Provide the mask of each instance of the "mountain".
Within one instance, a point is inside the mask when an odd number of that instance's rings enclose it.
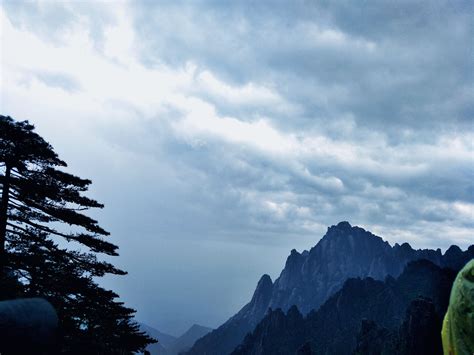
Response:
[[[206,327],[199,325],[195,324],[189,328],[185,333],[176,339],[167,347],[168,355],[176,355],[189,350],[197,340],[201,338],[214,329]]]
[[[448,306],[450,290],[456,274],[452,269],[439,267],[426,260],[418,260],[408,264],[402,274],[396,279],[389,276],[382,282],[369,277],[364,279],[358,278],[347,280],[341,289],[328,299],[317,311],[313,310],[305,318],[299,311],[296,306],[292,306],[286,314],[280,309],[270,310],[251,334],[247,335],[243,343],[231,355],[263,355],[303,353],[310,354],[427,354],[443,354],[440,337],[442,317]]]
[[[158,340],[159,343],[165,347],[169,346],[172,343],[177,339],[176,337],[162,332],[146,324],[142,323],[140,323],[140,330],[143,331],[147,332],[149,335]]]
[[[140,330],[146,332],[151,336],[158,340],[158,343],[149,345],[146,349],[152,355],[177,355],[183,352],[188,351],[197,340],[209,333],[213,329],[207,327],[195,324],[179,337],[175,337],[171,335],[161,332],[145,324],[140,323]]]
[[[329,227],[326,234],[311,250],[300,253],[292,250],[280,275],[273,283],[268,275],[262,276],[250,302],[243,307],[239,312],[218,328],[197,341],[188,353],[190,355],[216,355],[229,354],[241,343],[247,333],[251,332],[262,319],[269,308],[280,309],[284,312],[288,311],[294,304],[298,310],[304,316],[314,309],[318,309],[325,301],[339,290],[347,279],[360,277],[364,278],[369,277],[375,280],[384,280],[386,276],[398,277],[410,260],[427,259],[436,265],[457,268],[474,256],[474,246],[463,252],[459,247],[451,246],[443,256],[440,249],[415,250],[407,243],[391,245],[377,236],[361,228],[352,226],[347,222],[340,222],[339,224]]]
[[[353,355],[369,355],[374,354],[397,355],[401,354],[442,355],[442,345],[440,333],[441,331],[442,319],[441,315],[436,312],[434,305],[430,299],[423,298],[419,297],[411,302],[406,311],[405,317],[401,325],[391,331],[370,320],[362,320],[361,328],[356,338],[356,347]]]
[[[159,341],[157,343],[148,345],[146,349],[150,352],[151,355],[169,355],[166,351],[166,347],[173,343],[176,339],[176,337],[165,333],[163,333],[156,329],[148,325],[143,323],[139,323],[140,327],[140,331],[145,332],[152,337]]]
[[[158,343],[148,345],[146,349],[150,352],[151,355],[168,355],[165,348],[171,344],[176,340],[176,337],[165,333],[163,333],[156,329],[150,326],[143,323],[139,323],[140,330],[145,332],[154,338],[158,340]]]

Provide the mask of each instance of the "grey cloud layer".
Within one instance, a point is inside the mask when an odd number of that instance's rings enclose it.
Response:
[[[169,107],[157,115],[156,124],[148,116],[144,121],[148,128],[138,132],[142,146],[148,141],[147,154],[155,154],[158,143],[168,155],[163,157],[191,191],[199,183],[201,193],[190,196],[182,203],[187,206],[193,203],[205,205],[208,217],[197,217],[195,222],[215,219],[221,231],[232,234],[237,228],[242,237],[262,230],[288,232],[292,230],[316,232],[311,226],[321,226],[345,218],[369,225],[383,225],[389,228],[402,223],[409,230],[421,221],[454,223],[469,229],[473,221],[444,211],[450,203],[473,203],[472,124],[473,102],[472,71],[468,45],[472,35],[471,2],[368,2],[363,6],[342,2],[251,2],[219,2],[134,2],[128,5],[136,36],[134,47],[143,62],[151,68],[164,64],[179,68],[194,64],[195,80],[185,94],[203,101],[215,111],[217,120],[227,117],[234,121],[254,123],[264,118],[286,138],[292,139],[299,149],[313,145],[305,152],[279,155],[242,142],[233,141],[208,132],[190,132],[185,140],[172,125],[186,117],[181,107]],[[100,44],[108,25],[116,23],[105,5],[95,9],[82,5],[6,2],[6,9],[11,19],[20,27],[38,26],[40,35],[56,38],[81,19],[89,24],[91,39]],[[75,78],[62,73],[36,72],[36,77],[47,85],[76,92],[81,86]],[[138,147],[103,130],[110,142],[134,151]],[[121,106],[136,115],[142,113],[131,104],[123,102]],[[412,211],[419,203],[429,204],[429,212]],[[118,126],[117,131],[127,132],[130,128]],[[433,235],[429,227],[425,236]],[[246,131],[257,130],[256,124]]]
[[[191,4],[170,4],[151,7],[149,3],[135,6],[136,27],[144,41],[142,52],[144,61],[149,63],[162,62],[178,65],[191,61],[217,72],[224,79],[236,83],[256,82],[269,85],[290,101],[304,107],[300,117],[272,117],[287,127],[293,124],[311,126],[330,121],[345,113],[352,113],[357,123],[363,127],[382,129],[392,126],[391,135],[398,135],[402,129],[453,129],[453,125],[468,125],[473,112],[472,81],[472,65],[469,42],[472,37],[472,2],[435,3],[417,2],[371,2],[360,4],[341,2],[294,2],[290,5],[278,2],[263,2],[257,4],[246,2],[228,4],[195,2]]]

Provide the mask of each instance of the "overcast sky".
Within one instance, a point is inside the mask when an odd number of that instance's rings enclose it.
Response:
[[[464,248],[473,241],[474,201],[474,174],[473,1],[301,1],[81,2],[27,2],[3,0],[1,10],[1,113],[20,120],[29,119],[69,165],[69,171],[93,180],[90,195],[105,204],[105,209],[94,213],[121,249],[114,263],[129,271],[129,276],[104,280],[104,285],[117,291],[138,313],[138,318],[167,333],[178,334],[194,323],[216,327],[248,301],[261,274],[268,273],[275,279],[291,249],[308,249],[319,240],[329,226],[343,220],[364,227],[393,243],[407,241],[416,248],[445,248],[455,243]]]

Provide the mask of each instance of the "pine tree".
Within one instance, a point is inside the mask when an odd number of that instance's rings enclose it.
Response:
[[[49,300],[59,313],[61,335],[60,346],[62,353],[113,354],[130,354],[155,341],[140,331],[132,319],[134,311],[116,300],[118,295],[99,286],[94,280],[107,274],[122,275],[126,273],[107,262],[98,259],[96,254],[117,255],[117,246],[105,240],[109,233],[100,226],[97,221],[83,213],[90,208],[103,208],[102,204],[84,195],[92,181],[63,172],[66,165],[43,138],[34,132],[34,126],[25,121],[16,123],[11,117],[0,116],[0,172],[1,195],[0,208],[0,278],[2,282],[0,296],[4,298],[19,296],[41,296]],[[59,247],[58,238],[79,246],[87,246],[88,252]]]

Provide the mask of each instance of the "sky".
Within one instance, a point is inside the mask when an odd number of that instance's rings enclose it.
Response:
[[[259,278],[264,273],[277,278],[291,249],[304,250],[316,244],[329,226],[344,220],[372,231],[392,243],[409,242],[414,248],[446,248],[455,243],[465,249],[474,239],[474,99],[473,74],[474,3],[470,1],[231,1],[179,1],[29,2],[2,0],[0,9],[1,35],[1,114],[30,121],[68,164],[68,171],[93,181],[89,195],[105,204],[104,210],[90,212],[112,235],[110,240],[120,246],[120,255],[111,261],[129,272],[127,276],[103,279],[102,284],[118,292],[127,304],[137,309],[137,319],[170,334],[180,334],[194,323],[216,328],[249,300]]]

